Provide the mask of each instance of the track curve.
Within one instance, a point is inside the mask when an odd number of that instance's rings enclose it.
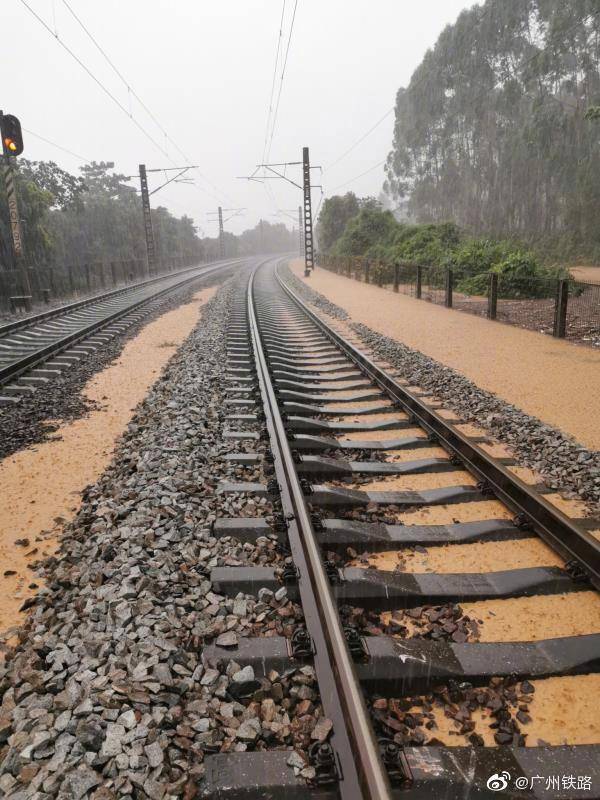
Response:
[[[234,259],[212,265],[194,267],[148,280],[125,288],[105,293],[92,298],[0,326],[0,400],[6,403],[18,401],[19,396],[42,385],[67,366],[68,362],[54,364],[43,370],[35,369],[56,355],[97,333],[158,298],[191,282],[221,272],[226,273],[241,263],[243,259]],[[77,358],[78,354],[74,353],[72,357]]]
[[[286,752],[223,753],[207,757],[203,796],[223,800],[264,797],[369,798],[489,797],[489,777],[506,771],[522,781],[502,795],[518,799],[526,779],[534,797],[545,796],[532,777],[557,771],[591,776],[592,784],[600,785],[600,744],[525,747],[525,735],[511,715],[510,696],[527,700],[531,680],[600,672],[600,633],[532,641],[487,643],[448,637],[436,640],[370,633],[347,624],[342,610],[359,606],[374,613],[467,601],[576,593],[599,585],[600,543],[585,530],[585,520],[573,520],[505,468],[507,462],[491,457],[471,438],[426,405],[317,314],[278,276],[274,261],[257,268],[231,322],[228,344],[230,419],[263,422],[260,437],[270,449],[262,463],[268,482],[222,484],[220,494],[267,496],[275,508],[274,521],[219,518],[212,533],[251,542],[256,536],[276,536],[286,557],[283,570],[270,567],[217,567],[210,573],[214,592],[230,597],[286,587],[289,597],[303,606],[305,622],[290,639],[244,639],[234,651],[208,644],[202,658],[211,665],[229,659],[252,666],[257,675],[310,661],[317,672],[323,707],[332,725],[331,735],[309,754],[316,777],[310,786],[290,773]],[[353,566],[340,554],[455,544],[467,542],[505,542],[508,548],[525,537],[539,537],[565,561],[563,565],[505,569],[499,563],[493,572],[397,573]],[[448,683],[457,697],[479,694],[500,704],[494,747],[440,745],[421,747],[411,714],[398,711],[405,724],[377,711],[391,703],[400,710],[416,695]],[[416,510],[488,507],[491,500],[505,507],[502,514],[440,524],[393,524],[392,517]],[[428,477],[462,470],[470,479],[417,491],[368,489],[370,480],[416,475]],[[387,452],[416,451],[436,445],[445,456],[387,461]],[[227,457],[232,464],[257,464],[261,456],[234,452]],[[249,438],[242,431],[230,431],[231,440]]]

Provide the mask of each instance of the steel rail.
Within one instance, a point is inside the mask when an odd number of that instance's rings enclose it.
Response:
[[[304,302],[302,298],[284,282],[277,268],[277,280],[286,293],[332,342],[336,344],[365,374],[379,386],[420,426],[443,447],[462,462],[463,466],[488,487],[491,493],[508,506],[517,516],[520,525],[529,525],[542,539],[568,562],[573,561],[583,566],[594,586],[600,590],[600,542],[536,491],[526,484],[425,404],[418,398],[400,385],[371,359],[330,326]]]
[[[363,696],[348,649],[337,608],[322,561],[322,556],[313,529],[308,508],[296,470],[265,356],[258,317],[255,309],[254,282],[257,267],[250,276],[247,296],[248,319],[258,378],[284,514],[288,523],[289,545],[298,574],[298,588],[308,632],[313,641],[315,670],[325,713],[333,722],[332,745],[339,759],[341,770],[339,789],[342,800],[390,800],[391,790],[386,770],[383,766]]]
[[[209,276],[221,270],[235,266],[236,261],[203,268],[191,268],[197,270],[191,275],[186,273],[186,277],[161,289],[150,295],[119,309],[76,330],[44,347],[37,349],[12,363],[0,368],[0,387],[10,381],[17,379],[26,372],[48,360],[53,355],[99,331],[111,323],[171,291],[175,291],[195,280]],[[60,314],[55,315],[56,321],[60,320],[60,316],[73,310],[70,306]],[[110,299],[105,296],[96,297],[96,302]],[[142,288],[150,282],[144,282],[144,284],[139,284],[134,288]],[[162,281],[166,280],[168,276],[163,276]]]
[[[110,299],[160,281],[198,269],[202,265],[195,265],[184,269],[171,272],[104,292],[99,293],[92,296],[56,307],[27,317],[23,317],[0,326],[0,338],[16,331],[74,311],[97,302]],[[220,261],[206,266],[216,266],[231,263],[242,259],[230,259],[226,261]]]

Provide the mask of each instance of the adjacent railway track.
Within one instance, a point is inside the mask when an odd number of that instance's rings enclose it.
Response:
[[[241,262],[239,258],[206,266],[188,268],[177,272],[146,280],[128,287],[112,291],[0,326],[0,405],[18,402],[21,396],[34,391],[90,352],[140,319],[141,315],[152,310],[153,304],[167,294],[201,278],[206,278],[218,272],[226,273]]]
[[[265,457],[238,446],[227,458],[239,466],[262,464],[263,482],[221,484],[220,493],[268,496],[275,511],[269,518],[217,518],[212,534],[253,541],[260,536],[276,537],[285,556],[282,567],[215,567],[210,575],[214,592],[231,596],[286,587],[289,597],[302,604],[305,624],[296,628],[292,638],[242,638],[233,649],[210,644],[203,649],[204,662],[250,664],[258,677],[307,662],[315,666],[324,716],[331,721],[331,736],[315,743],[309,755],[316,777],[309,785],[288,766],[289,751],[224,752],[207,756],[203,795],[218,800],[245,798],[371,798],[599,797],[600,785],[600,745],[594,742],[526,745],[535,680],[597,674],[600,669],[600,633],[507,641],[472,641],[443,611],[471,603],[538,597],[577,597],[600,587],[600,542],[586,530],[586,522],[566,516],[535,487],[521,481],[508,467],[507,459],[493,458],[478,439],[467,434],[395,379],[388,368],[380,365],[317,314],[280,278],[274,261],[255,269],[230,321],[228,343],[228,438],[233,442],[261,438],[268,449]],[[480,571],[419,571],[364,568],[371,554],[477,543],[502,542],[507,554],[522,541],[538,539],[550,546],[558,563],[508,568],[502,563]],[[374,622],[399,613],[418,619],[425,608],[428,621],[425,635],[412,635],[405,625]],[[453,721],[461,746],[431,738],[440,724],[438,711]],[[585,777],[594,791],[572,782],[550,795],[544,778],[557,775]],[[474,718],[483,715],[494,737],[490,744],[476,731]],[[425,489],[402,488],[402,480],[416,476]],[[437,509],[437,521],[426,520]]]

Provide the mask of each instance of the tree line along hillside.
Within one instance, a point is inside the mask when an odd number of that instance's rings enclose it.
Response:
[[[15,178],[18,195],[26,265],[38,267],[60,267],[132,259],[146,259],[146,248],[140,196],[124,176],[114,172],[111,162],[93,162],[80,167],[80,176],[73,175],[49,161],[30,161],[20,157],[16,163]],[[217,237],[200,237],[192,218],[185,215],[177,218],[164,207],[158,206],[151,211],[159,260],[183,259],[187,262],[218,258],[219,249]],[[282,224],[261,223],[237,236],[226,233],[226,251],[228,256],[265,252],[280,252],[297,248],[297,237]],[[3,184],[0,188],[0,271],[14,269],[6,196]]]
[[[495,272],[499,278],[499,297],[537,297],[552,296],[555,292],[557,278],[566,277],[568,273],[562,268],[542,263],[535,253],[512,240],[470,235],[453,222],[416,224],[398,221],[390,210],[384,210],[379,202],[372,198],[358,198],[349,191],[345,196],[333,196],[325,200],[317,224],[317,234],[322,263],[324,256],[345,263],[357,258],[370,262],[372,279],[387,282],[392,281],[395,264],[429,267],[429,279],[442,285],[444,280],[443,270],[452,269],[458,290],[467,294],[486,294],[490,273]]]
[[[600,201],[600,3],[596,0],[490,0],[461,13],[455,24],[447,26],[412,76],[408,86],[397,91],[393,145],[387,160],[385,191],[397,200],[408,198],[408,209],[416,222],[453,222],[472,233],[515,238],[548,250],[556,258],[600,257],[600,227],[597,220]]]

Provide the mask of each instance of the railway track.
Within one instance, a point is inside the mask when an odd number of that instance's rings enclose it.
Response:
[[[600,744],[527,742],[536,686],[548,678],[597,675],[600,669],[600,633],[478,642],[477,626],[460,623],[460,603],[480,605],[508,600],[581,598],[600,588],[600,542],[586,530],[586,520],[575,520],[558,510],[544,488],[526,484],[511,471],[509,460],[491,456],[482,439],[462,433],[454,422],[426,403],[308,307],[280,278],[274,261],[255,269],[238,301],[229,324],[227,398],[231,465],[262,467],[262,481],[221,483],[220,494],[269,498],[275,511],[269,518],[217,518],[212,535],[254,542],[260,536],[276,537],[284,557],[281,567],[216,566],[210,575],[214,592],[227,596],[286,588],[289,597],[302,605],[305,624],[297,626],[292,637],[243,638],[232,648],[207,645],[202,653],[206,665],[251,665],[258,680],[305,663],[314,665],[329,737],[317,737],[309,755],[315,778],[309,784],[289,766],[289,751],[271,750],[208,754],[202,795],[217,800],[244,798],[375,798],[600,797]],[[442,547],[499,544],[505,557],[492,568],[422,570],[377,568],[379,556],[450,552]],[[552,563],[510,567],[512,556],[524,542],[550,548]],[[402,488],[412,481],[424,488]]]
[[[210,276],[220,271],[226,271],[240,263],[240,258],[208,266],[194,267],[145,281],[0,326],[0,406],[18,402],[20,398],[42,386],[137,321],[145,314],[150,313],[164,295],[198,279]]]

